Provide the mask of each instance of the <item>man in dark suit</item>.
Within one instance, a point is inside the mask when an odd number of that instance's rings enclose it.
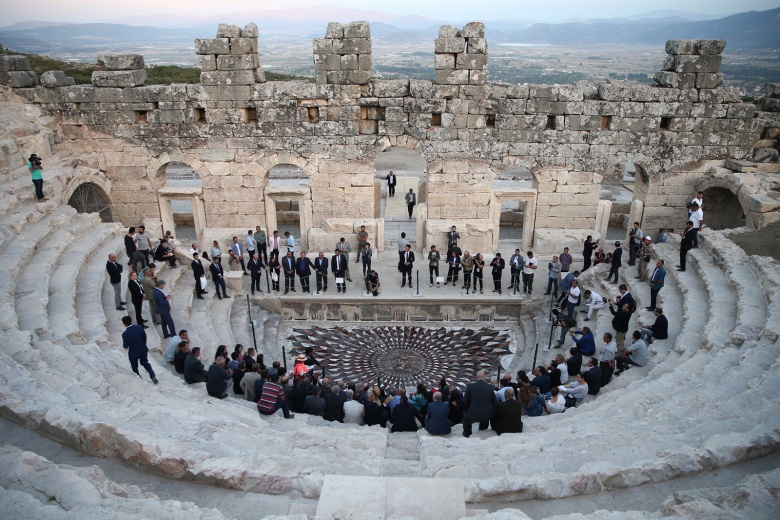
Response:
[[[499,403],[496,408],[495,418],[491,421],[492,428],[499,436],[504,433],[521,433],[523,430],[523,425],[521,417],[522,413],[522,404],[514,398],[515,393],[513,388],[509,387],[504,391],[504,401]]]
[[[625,284],[621,284],[619,287],[620,296],[616,297],[615,302],[619,309],[623,309],[623,305],[628,305],[631,313],[635,312],[636,308],[636,302]]]
[[[336,279],[337,292],[346,292],[346,286],[344,282],[346,273],[347,260],[340,250],[336,249],[334,255],[331,260],[331,269]],[[341,278],[341,283],[337,282]]]
[[[680,256],[680,263],[677,270],[685,272],[686,268],[686,257],[689,250],[693,248],[693,244],[696,233],[693,228],[693,221],[687,221],[685,230],[681,233]]]
[[[310,285],[309,280],[314,266],[310,259],[306,255],[306,251],[301,251],[300,255],[296,263],[296,270],[300,279],[303,293],[310,293]]]
[[[588,394],[593,395],[597,395],[599,392],[602,385],[602,371],[599,365],[598,358],[592,357],[589,361],[587,370],[583,373],[585,381],[588,383]]]
[[[123,266],[116,262],[116,254],[112,253],[108,255],[108,260],[106,264],[106,269],[109,274],[111,284],[114,290],[115,300],[115,305],[117,310],[127,310],[122,306],[126,303],[121,300],[121,275],[123,271]]]
[[[320,252],[318,256],[314,262],[314,266],[316,277],[317,292],[326,292],[327,290],[328,261],[324,256],[324,252]]]
[[[191,384],[203,382],[207,381],[208,377],[203,364],[200,360],[200,347],[194,347],[185,360],[184,371],[184,378],[186,383]]]
[[[171,310],[169,301],[172,297],[165,294],[162,290],[166,282],[163,280],[158,280],[153,293],[153,298],[157,312],[160,316],[161,320],[161,326],[164,335],[164,339],[172,337],[176,335],[174,323],[171,316]]]
[[[425,420],[425,430],[431,435],[446,435],[451,433],[451,428],[452,424],[449,418],[449,404],[442,401],[442,392],[435,392],[433,395],[433,402],[428,405]]]
[[[476,373],[477,382],[467,385],[464,398],[463,436],[468,438],[472,433],[472,423],[479,422],[479,430],[485,430],[488,428],[490,420],[493,418],[497,402],[496,396],[492,386],[486,382],[486,377],[484,371],[480,371]]]
[[[127,352],[133,372],[141,377],[138,368],[139,361],[149,374],[154,384],[158,384],[158,381],[147,357],[148,353],[147,338],[144,328],[138,325],[132,325],[132,321],[129,316],[125,316],[121,319],[126,331],[122,332],[123,346]]]
[[[195,286],[196,290],[196,294],[198,299],[203,299],[202,294],[207,293],[201,283],[201,277],[205,277],[205,269],[199,257],[198,253],[193,253],[193,260],[191,263],[191,265],[196,284]]]
[[[394,197],[395,193],[395,188],[397,184],[397,180],[392,169],[387,176],[388,194],[389,197]]]
[[[142,326],[144,328],[149,328],[144,324],[147,320],[142,319],[142,307],[144,292],[141,284],[138,278],[137,272],[131,272],[128,282],[128,289],[131,294],[131,300],[135,309],[136,319],[137,324]]]
[[[246,268],[249,270],[251,278],[251,293],[254,294],[256,288],[259,292],[263,292],[261,285],[261,271],[264,266],[257,253],[250,258]]]
[[[402,259],[402,283],[401,287],[405,287],[407,276],[410,289],[412,288],[412,274],[413,264],[415,260],[415,256],[411,249],[410,245],[406,244]]]
[[[295,275],[296,263],[292,251],[288,250],[286,256],[282,258],[282,262],[281,263],[285,278],[285,289],[284,294],[287,294],[291,290],[296,293],[295,284]]]
[[[224,279],[224,270],[221,264],[221,261],[219,257],[214,257],[212,262],[209,267],[216,289],[216,294],[219,299],[231,297],[226,294],[226,285]],[[220,296],[220,287],[222,291],[222,296]],[[259,281],[258,283],[258,289],[259,287]]]
[[[492,275],[494,283],[494,288],[493,292],[497,292],[500,294],[502,293],[501,288],[501,282],[503,270],[505,269],[505,261],[501,257],[501,253],[496,253],[495,258],[491,262],[492,271]]]
[[[616,240],[615,244],[615,248],[611,261],[610,270],[606,280],[611,282],[612,275],[615,278],[614,283],[618,283],[619,269],[622,265],[622,257],[623,251],[620,246],[620,242]]]
[[[392,411],[392,421],[393,425],[391,429],[391,433],[398,432],[415,432],[418,430],[417,421],[419,413],[416,410],[414,406],[409,403],[406,395],[401,395],[399,404],[395,405]]]

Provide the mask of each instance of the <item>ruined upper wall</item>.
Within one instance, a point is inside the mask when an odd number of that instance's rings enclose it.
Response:
[[[157,153],[171,148],[190,149],[208,147],[216,139],[230,138],[235,149],[294,150],[302,155],[337,145],[327,154],[372,157],[385,146],[383,138],[405,135],[426,143],[422,150],[429,162],[449,158],[470,158],[488,162],[495,169],[517,164],[529,167],[562,166],[577,170],[603,172],[612,164],[629,161],[641,164],[647,171],[667,171],[677,165],[707,158],[749,158],[760,129],[754,119],[756,106],[742,103],[734,91],[717,88],[723,80],[719,70],[724,41],[672,41],[667,44],[668,58],[656,77],[661,86],[605,82],[555,86],[512,86],[486,85],[487,44],[482,23],[470,23],[461,29],[444,25],[435,44],[437,80],[370,80],[371,50],[368,22],[345,24],[330,24],[324,38],[314,41],[318,85],[295,82],[265,83],[257,54],[257,27],[221,25],[216,38],[195,41],[203,73],[201,85],[135,86],[143,82],[138,65],[96,74],[95,86],[62,86],[17,89],[18,93],[48,109],[66,125],[89,127],[92,132],[138,140]],[[22,64],[5,59],[4,77],[29,83],[29,72],[17,70]],[[113,83],[105,80],[121,75],[133,83]]]

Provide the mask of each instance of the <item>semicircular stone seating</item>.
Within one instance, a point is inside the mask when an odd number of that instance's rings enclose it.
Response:
[[[0,184],[0,198],[10,201],[0,219],[0,303],[0,414],[85,454],[124,461],[144,471],[257,493],[318,498],[327,475],[435,477],[462,478],[468,503],[560,498],[649,485],[681,477],[702,474],[774,452],[780,447],[778,340],[780,317],[780,263],[768,258],[748,257],[722,234],[702,234],[702,248],[692,252],[687,273],[671,272],[661,297],[673,328],[669,340],[654,343],[651,364],[631,370],[592,400],[564,414],[525,419],[525,433],[501,439],[492,435],[433,437],[423,433],[395,436],[382,429],[327,423],[318,418],[299,416],[290,421],[259,417],[253,404],[239,399],[209,399],[202,385],[187,385],[166,367],[159,354],[151,357],[161,383],[156,386],[132,373],[121,345],[121,313],[114,309],[104,264],[109,252],[122,253],[122,228],[53,202],[33,203],[31,182],[19,175]],[[187,269],[163,270],[163,277],[170,282],[176,327],[191,330],[194,345],[204,346],[204,362],[209,362],[217,345],[249,340],[244,302],[207,299],[192,301],[193,282]],[[58,479],[82,488],[90,496],[107,485],[101,478],[69,470],[7,447],[1,447],[0,491],[22,504],[30,500],[30,486],[6,484],[8,466],[32,474],[48,468],[47,482]],[[178,518],[181,505],[162,501],[144,510],[127,505],[139,495],[133,490],[101,495],[83,507],[103,505],[140,514]],[[54,156],[49,175],[63,180],[47,183],[48,195],[57,201],[71,172],[67,156]],[[257,332],[263,343],[270,342],[279,318],[271,315]],[[641,307],[650,294],[627,270],[620,279],[628,278]],[[615,289],[603,286],[596,269],[583,280],[607,296]],[[658,255],[672,260],[678,252],[672,243],[657,247]],[[149,328],[150,346],[158,352],[163,343],[158,332]],[[598,331],[609,330],[610,314],[602,312],[596,323]],[[541,324],[527,329],[527,345],[541,334]],[[190,509],[205,518],[220,518],[216,513]],[[644,310],[638,316],[639,323],[652,319]]]

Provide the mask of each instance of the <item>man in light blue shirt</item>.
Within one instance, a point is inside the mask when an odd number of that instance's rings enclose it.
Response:
[[[179,344],[182,340],[190,341],[187,330],[181,329],[178,334],[170,338],[167,344],[163,354],[165,360],[173,363],[176,350]]]
[[[237,236],[233,236],[233,242],[231,245],[231,249],[236,256],[240,261],[242,269],[244,275],[248,275],[243,257],[243,246],[239,240]]]
[[[289,251],[295,253],[295,240],[293,236],[287,231],[285,233],[287,247]]]
[[[649,281],[650,289],[650,306],[646,309],[654,312],[656,305],[657,295],[663,287],[666,273],[664,266],[664,260],[659,259]]]

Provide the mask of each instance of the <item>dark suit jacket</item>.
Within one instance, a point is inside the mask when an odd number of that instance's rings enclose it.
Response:
[[[588,394],[593,395],[597,395],[601,389],[602,372],[600,367],[596,366],[588,369],[585,373],[585,380],[588,385]]]
[[[636,310],[636,302],[630,292],[628,292],[620,298],[618,306],[621,310],[624,304],[628,304],[629,308],[632,313]]]
[[[286,275],[289,270],[295,272],[296,268],[296,261],[294,257],[288,257],[286,256],[281,259],[281,263],[283,271],[284,271]]]
[[[116,284],[121,282],[121,274],[123,271],[123,266],[119,263],[107,261],[106,265],[106,269],[109,274],[111,284]]]
[[[140,302],[143,300],[144,292],[139,282],[131,280],[128,280],[128,288],[131,294],[132,301],[136,302]]]
[[[425,424],[425,428],[428,433],[432,435],[443,435],[451,433],[451,423],[448,416],[449,414],[449,404],[441,401],[434,401],[428,405],[427,410]]]
[[[262,261],[259,257],[257,261],[253,258],[248,261],[247,268],[251,274],[255,275],[259,275],[261,267],[263,267]],[[214,273],[213,268],[214,264],[212,264],[212,274]]]
[[[397,182],[397,177],[394,175],[389,175],[386,177],[388,184],[388,186],[396,186]]]
[[[694,237],[693,227],[689,230],[686,229],[681,239],[681,250],[687,251],[691,249],[693,245],[693,235]]]
[[[409,403],[400,403],[393,408],[392,416],[393,424],[391,432],[414,432],[418,430],[418,427],[416,421],[417,413],[415,408]]]
[[[343,422],[344,420],[344,405],[346,398],[340,395],[328,394],[325,398],[325,420]]]
[[[506,433],[521,433],[523,430],[523,425],[521,417],[522,413],[522,404],[514,398],[498,403],[495,416],[492,422],[492,429],[499,435]]]
[[[652,337],[656,339],[668,339],[668,321],[665,315],[661,315],[656,318],[654,323],[651,327],[652,333]]]
[[[190,354],[185,360],[184,367],[184,375],[185,381],[189,384],[201,382],[205,382],[207,379],[207,375],[203,363],[197,358]]]
[[[344,276],[347,265],[347,261],[344,255],[339,254],[335,255],[331,258],[331,270],[335,276],[343,278]],[[337,270],[337,257],[338,258],[339,265]]]
[[[472,422],[481,422],[488,421],[493,418],[497,401],[492,385],[484,381],[479,381],[467,385],[464,400],[464,406],[466,410],[463,421],[468,420]]]
[[[415,260],[415,256],[413,251],[410,250],[408,253],[409,257],[408,258],[409,265],[404,265],[407,269],[411,269]],[[402,259],[402,264],[406,264],[406,252],[404,251],[402,256],[403,260]]]
[[[614,251],[612,256],[611,265],[619,267],[623,265],[621,260],[623,251],[621,247],[617,247]]]
[[[210,396],[219,397],[223,395],[226,391],[228,384],[232,377],[231,375],[228,375],[225,369],[221,367],[215,362],[210,367],[208,371],[208,376],[206,383],[207,392]]]
[[[209,267],[212,277],[212,279],[216,281],[222,279],[224,276],[224,269],[221,264],[211,263]],[[250,265],[251,263],[253,261],[250,261]]]
[[[147,342],[147,336],[143,327],[136,325],[131,325],[122,333],[123,347],[128,350],[128,354],[132,357],[139,357],[148,353]]]
[[[386,420],[385,416],[386,408],[378,404],[374,401],[367,401],[364,405],[364,421],[367,426],[378,425],[384,426],[386,424]]]
[[[503,258],[495,258],[495,259],[491,261],[492,273],[494,274],[498,274],[502,272],[505,267],[505,262]]]
[[[205,275],[205,269],[202,264],[202,261],[198,260],[194,260],[190,263],[192,268],[194,277],[197,279]]]
[[[170,304],[166,297],[165,293],[158,288],[155,288],[153,294],[153,300],[154,298],[156,312],[159,314],[165,314],[170,313]]]
[[[616,310],[611,304],[610,307],[610,311],[614,316],[612,323],[613,329],[617,332],[627,332],[629,327],[629,323],[631,316],[631,312],[626,312],[621,309]]]
[[[327,275],[328,271],[328,259],[324,257],[321,260],[319,257],[314,260],[314,269],[323,275]]]
[[[304,258],[298,257],[296,264],[296,270],[299,276],[304,277],[312,275],[311,270],[314,266],[311,261],[308,257]]]

